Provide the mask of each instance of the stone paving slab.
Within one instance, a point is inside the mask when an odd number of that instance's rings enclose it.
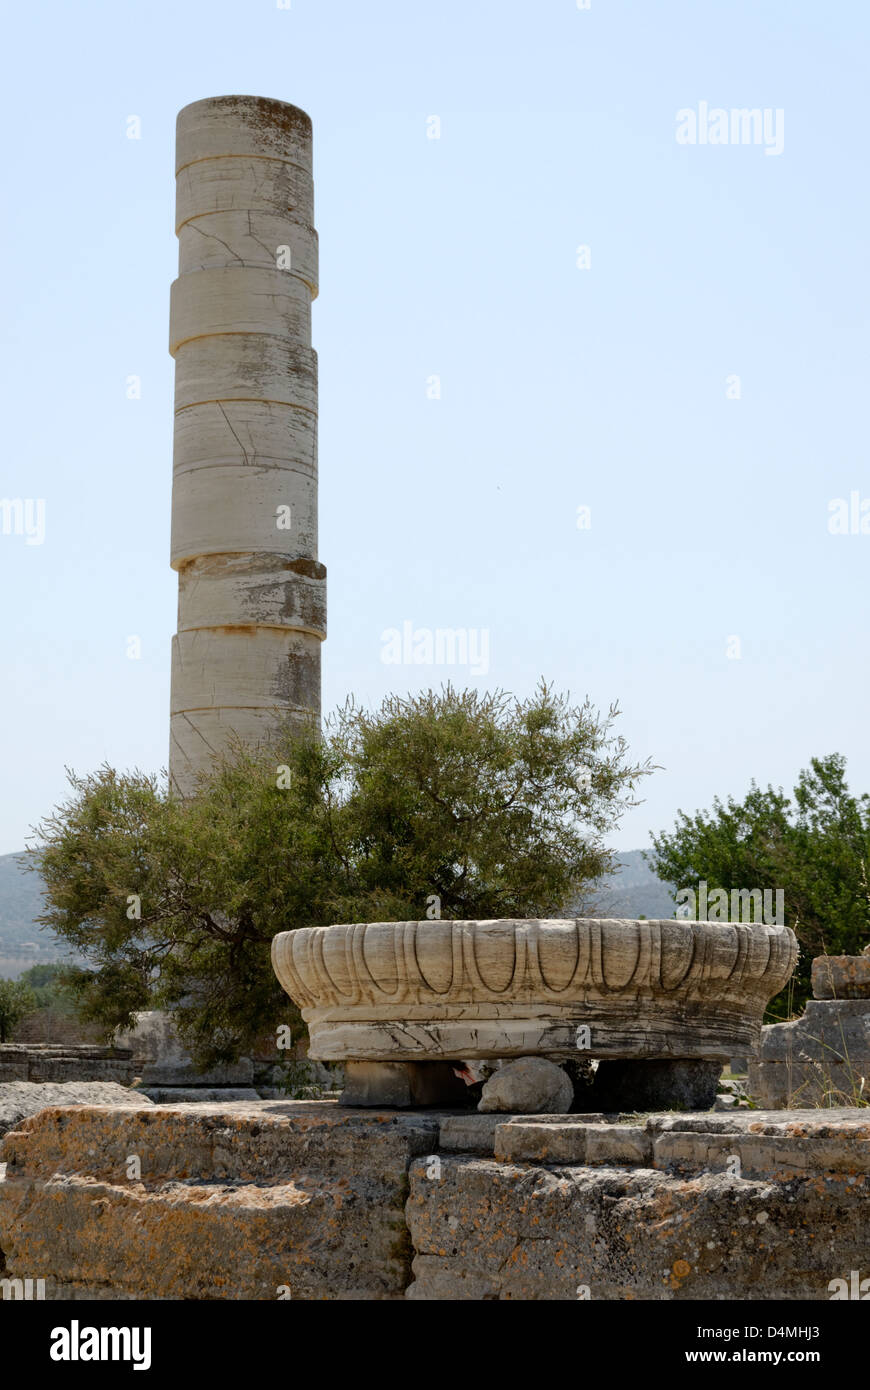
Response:
[[[746,1111],[637,1117],[634,1123],[588,1123],[583,1115],[554,1118],[543,1124],[540,1117],[519,1118],[495,1128],[492,1153],[499,1161],[553,1164],[640,1166],[658,1169],[678,1168],[695,1172],[726,1170],[736,1157],[745,1174],[781,1178],[804,1173],[864,1174],[870,1172],[870,1109],[844,1108],[820,1112],[818,1118],[806,1111]]]
[[[0,1082],[0,1141],[7,1131],[16,1129],[28,1118],[44,1109],[76,1105],[126,1107],[135,1105],[150,1106],[151,1102],[147,1097],[137,1097],[130,1089],[112,1081],[83,1081],[38,1083],[26,1081]]]

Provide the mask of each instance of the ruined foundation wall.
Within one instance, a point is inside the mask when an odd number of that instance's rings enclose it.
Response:
[[[132,1081],[134,1073],[134,1054],[129,1048],[105,1046],[97,1044],[35,1043],[18,1041],[14,1043],[0,1044],[0,1085],[11,1082],[30,1082],[34,1083],[104,1081],[127,1085]]]
[[[420,1299],[627,1300],[632,1299],[829,1300],[832,1284],[865,1267],[870,1240],[870,1123],[861,1111],[625,1116],[513,1117],[467,1113],[349,1111],[318,1101],[209,1106],[47,1109],[25,1121],[0,1144],[7,1179],[0,1186],[0,1264],[9,1278],[46,1280],[47,1298],[105,1299]],[[140,1157],[141,1177],[129,1177],[129,1155]]]

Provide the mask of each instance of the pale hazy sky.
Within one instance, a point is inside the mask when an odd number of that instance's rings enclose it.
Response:
[[[4,661],[0,853],[22,848],[29,825],[65,795],[64,766],[164,767],[176,578],[169,568],[173,364],[167,352],[169,287],[175,273],[173,147],[176,110],[194,99],[236,91],[300,104],[313,118],[322,293],[313,310],[320,365],[320,557],[328,567],[329,636],[324,651],[324,707],[452,680],[528,693],[541,675],[603,706],[618,698],[632,753],[663,764],[617,838],[621,848],[647,845],[649,832],[756,779],[789,785],[812,754],[844,752],[855,790],[870,789],[867,719],[869,535],[860,535],[861,503],[870,493],[865,434],[868,206],[866,85],[870,7],[812,0],[593,0],[585,11],[573,0],[369,0],[233,0],[85,3],[7,9],[3,183],[4,419],[0,498],[44,500],[44,538],[0,534]],[[488,633],[487,672],[383,663],[382,632],[405,624]],[[721,109],[766,109],[779,144],[679,144],[677,112]],[[852,496],[859,534],[830,534],[829,503]],[[129,376],[141,377],[141,400],[125,398]],[[141,140],[127,139],[129,116],[141,119]],[[580,506],[591,507],[591,528],[577,529]],[[141,659],[127,658],[129,637],[141,638]],[[430,377],[440,376],[441,399],[427,398]]]

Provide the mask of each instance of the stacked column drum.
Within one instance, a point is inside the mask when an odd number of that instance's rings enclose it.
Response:
[[[317,561],[317,359],[311,345],[311,303],[317,292],[317,236],[313,226],[312,131],[309,116],[289,104],[253,97],[227,95],[187,105],[178,115],[176,160],[179,275],[171,291],[170,350],[175,360],[175,418],[171,561],[179,576],[178,620],[172,655],[170,782],[176,794],[189,795],[235,736],[248,745],[266,744],[285,720],[298,725],[316,723],[320,712],[320,645],[326,634],[325,568]]]

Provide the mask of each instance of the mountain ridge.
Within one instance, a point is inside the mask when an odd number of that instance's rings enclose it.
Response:
[[[0,977],[15,977],[32,964],[69,958],[69,948],[50,930],[39,925],[35,919],[45,911],[40,876],[22,866],[22,851],[0,856]],[[673,889],[656,877],[643,857],[643,850],[617,852],[618,871],[599,880],[591,891],[586,910],[597,916],[667,918],[674,916]]]

